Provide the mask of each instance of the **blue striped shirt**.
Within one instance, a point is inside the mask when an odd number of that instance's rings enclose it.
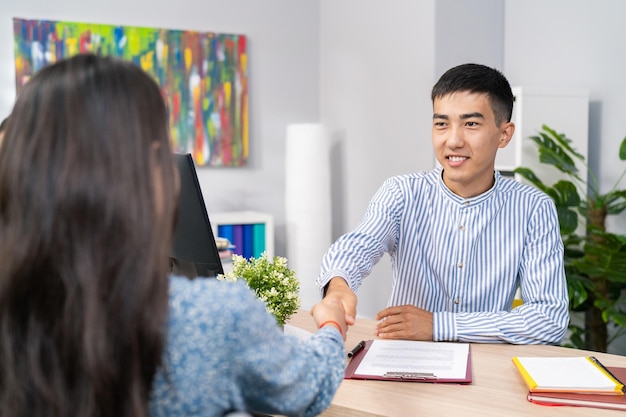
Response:
[[[462,198],[449,190],[443,182],[441,167],[430,171],[398,176],[386,180],[370,202],[363,220],[353,231],[342,236],[330,247],[324,257],[318,283],[322,287],[335,276],[344,277],[355,293],[364,279],[385,253],[390,254],[393,273],[392,293],[387,306],[411,304],[433,313],[433,341],[489,342],[505,342],[519,344],[559,343],[565,334],[569,319],[567,288],[563,260],[564,253],[555,206],[549,197],[537,189],[502,176],[496,171],[494,187],[482,194],[469,199]],[[512,302],[519,286],[524,304],[512,310]]]

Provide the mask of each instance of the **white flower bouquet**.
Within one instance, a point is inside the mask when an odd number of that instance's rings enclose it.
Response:
[[[239,279],[245,280],[247,284],[255,293],[258,298],[265,302],[267,311],[275,316],[279,326],[284,326],[285,322],[300,308],[299,283],[294,271],[288,267],[286,258],[277,256],[271,262],[265,252],[258,258],[251,258],[247,259],[239,255],[233,255],[232,270],[217,278],[226,281],[235,281]]]

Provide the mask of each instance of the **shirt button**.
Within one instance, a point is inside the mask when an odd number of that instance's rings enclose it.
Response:
[[[460,268],[464,267],[463,266],[463,263],[461,262],[460,262],[456,265]]]
[[[470,201],[465,201],[464,204],[465,206],[469,206],[470,205]]]
[[[465,231],[465,226],[463,225],[461,225],[460,228],[461,231]]]
[[[458,299],[454,299],[454,304],[458,305],[459,304],[459,300]]]

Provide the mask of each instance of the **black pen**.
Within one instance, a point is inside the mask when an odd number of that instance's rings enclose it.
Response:
[[[360,341],[351,351],[347,353],[348,358],[351,358],[362,349],[365,347],[365,341]]]
[[[626,384],[620,380],[607,368],[594,356],[590,356],[589,359],[597,366],[608,375],[610,379],[622,386],[621,391],[625,393],[626,393]]]

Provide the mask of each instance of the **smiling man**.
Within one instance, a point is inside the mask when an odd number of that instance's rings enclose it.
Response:
[[[342,300],[349,324],[355,322],[357,302],[356,292],[364,279],[386,252],[392,261],[392,291],[388,307],[379,312],[376,336],[385,339],[398,339],[529,344],[557,344],[563,339],[569,320],[567,289],[563,263],[563,249],[556,210],[550,198],[539,190],[502,176],[494,169],[497,150],[508,145],[516,128],[511,121],[513,95],[508,81],[498,70],[477,64],[463,64],[444,73],[432,89],[433,115],[432,144],[440,166],[429,172],[421,172],[393,177],[384,182],[372,199],[360,224],[352,231],[339,238],[325,254],[318,283],[326,297]],[[524,304],[512,309],[513,298],[519,287]]]

